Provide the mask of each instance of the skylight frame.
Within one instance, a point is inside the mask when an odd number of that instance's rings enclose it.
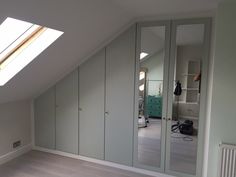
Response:
[[[34,24],[27,22],[23,21],[8,17],[8,18],[5,19],[0,26],[0,37],[1,41],[0,46],[0,53],[10,46],[11,44],[25,32],[34,25]]]
[[[0,86],[2,86],[18,73],[20,71],[34,59],[50,45],[58,38],[63,34],[63,32],[49,28],[34,24],[32,24],[30,28],[29,28],[15,40],[4,50],[0,53]],[[28,26],[30,23],[22,21],[22,23],[27,23]]]
[[[4,65],[5,67],[8,62],[9,64],[9,60],[13,58],[12,56],[16,55],[18,53],[25,47],[33,42],[32,39],[35,39],[35,36],[44,30],[45,32],[46,27],[44,27],[37,25],[33,25],[28,29],[20,36],[9,46],[3,51],[0,54],[0,70],[3,69]]]

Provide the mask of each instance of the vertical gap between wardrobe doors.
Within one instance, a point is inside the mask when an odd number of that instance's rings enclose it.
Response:
[[[136,22],[135,27],[135,47],[134,60],[135,58],[134,67],[134,87],[133,108],[133,128],[132,143],[133,147],[132,160],[132,166],[134,166],[134,161],[135,161],[134,157],[135,157],[134,153],[136,152],[135,147],[135,140],[134,142],[135,135],[135,131],[134,133],[136,126],[135,128],[136,118],[136,91],[137,93],[136,88],[136,84],[138,75],[137,70],[138,70],[137,68],[139,67],[137,62],[137,58],[138,54],[137,55],[138,49],[138,25]]]
[[[80,125],[80,111],[81,113],[80,108],[80,100],[79,102],[80,98],[80,91],[79,86],[80,88],[80,81],[79,83],[80,79],[79,78],[80,76],[79,71],[80,73],[80,68],[79,65],[77,69],[78,73],[77,75],[78,75],[77,81],[78,83],[78,91],[77,89],[78,96],[77,94],[78,100],[78,109],[77,107],[78,115],[78,149],[77,147],[78,151],[78,156],[80,154],[80,150],[79,146],[80,142],[80,132],[79,134],[80,130],[80,127],[79,129]]]
[[[54,133],[55,131],[54,135],[55,139],[54,140],[54,148],[56,151],[57,144],[56,139],[57,135],[56,137],[56,130],[57,132],[56,127],[56,121],[57,113],[56,115],[57,110],[57,106],[56,93],[56,84],[53,89],[54,91]]]
[[[104,151],[103,158],[105,161],[106,157],[106,116],[105,118],[106,114],[105,116],[106,108],[106,79],[107,67],[106,62],[107,64],[107,47],[105,47],[104,50],[104,56],[105,54],[104,59],[104,114],[103,112],[104,118]]]

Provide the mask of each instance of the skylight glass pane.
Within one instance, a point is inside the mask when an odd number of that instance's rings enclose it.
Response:
[[[141,60],[147,56],[148,56],[148,53],[143,52],[141,53],[140,54],[140,60]]]
[[[6,60],[6,57],[26,39],[36,31],[40,26],[38,25],[31,25],[31,27],[21,35],[3,51],[0,54],[0,63],[2,63],[5,58]]]
[[[144,90],[144,85],[143,83],[140,87],[139,85],[139,90],[142,91]]]
[[[0,53],[0,86],[4,85],[7,82],[13,77],[20,71],[35,58],[51,44],[59,37],[63,34],[63,32],[45,27],[44,27],[30,23],[27,24],[31,24],[28,29],[21,34],[19,32],[15,32],[21,35],[14,40],[15,41],[12,41],[10,45]],[[18,29],[17,28],[16,24],[21,24],[22,23],[18,23],[19,21],[25,24],[28,22],[24,22],[19,20],[15,20],[16,23],[15,25],[8,23],[11,25],[7,26],[8,21],[7,23],[3,22],[5,30],[6,29],[12,27],[14,27],[14,29]],[[2,29],[0,36],[0,42],[1,40],[1,36],[5,41],[4,36],[4,32],[9,33],[3,30]],[[12,28],[11,31],[15,31]],[[20,25],[21,26],[23,30],[23,27]],[[8,17],[7,20],[9,19]]]
[[[141,71],[139,76],[139,80],[141,80],[145,78],[145,72]]]
[[[18,20],[11,18],[7,18],[0,26],[0,53],[1,53],[10,45],[26,31],[34,24],[26,22],[19,20]]]

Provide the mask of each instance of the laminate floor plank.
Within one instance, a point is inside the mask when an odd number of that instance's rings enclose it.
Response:
[[[197,149],[198,139],[196,135],[191,136],[182,134],[178,132],[174,133],[172,131],[171,135],[170,152],[171,152],[170,157],[170,166],[171,170],[184,173],[191,174],[196,174]],[[156,167],[160,167],[161,159],[161,119],[155,119],[149,118],[149,122],[147,127],[139,128],[138,135],[138,162],[144,165]],[[177,122],[173,120],[172,125]],[[185,120],[181,120],[182,123]]]
[[[115,168],[101,165],[85,161],[57,155],[38,151],[31,151],[11,161],[0,166],[0,177],[151,177],[149,176]]]

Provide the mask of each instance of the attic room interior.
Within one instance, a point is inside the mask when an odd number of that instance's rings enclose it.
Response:
[[[236,177],[236,171],[236,102],[235,85],[236,63],[236,25],[234,17],[236,17],[236,3],[232,0],[177,0],[125,0],[53,0],[47,1],[31,0],[9,0],[1,2],[0,9],[0,177],[145,177]]]

